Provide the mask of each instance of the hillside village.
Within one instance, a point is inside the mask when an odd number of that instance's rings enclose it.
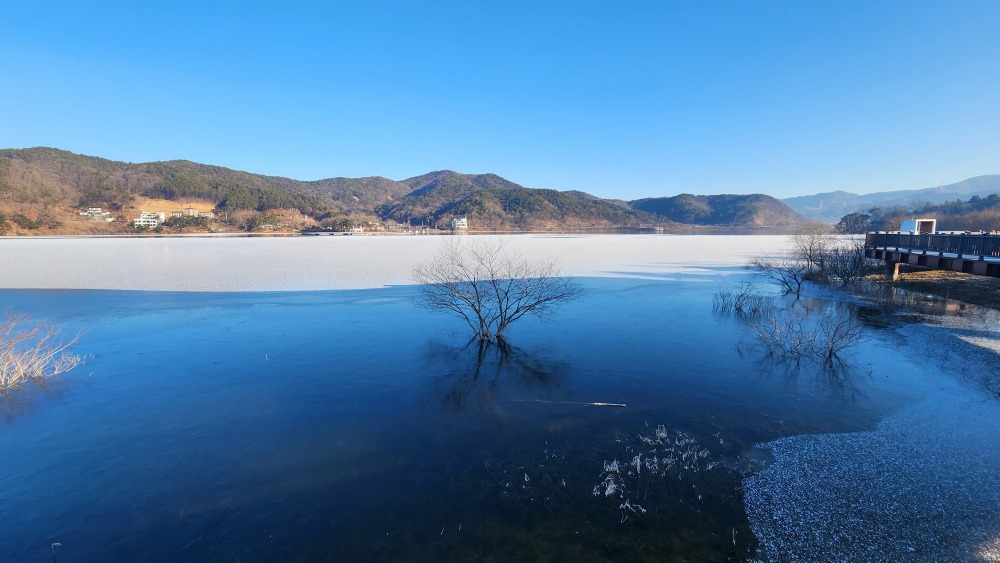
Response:
[[[140,210],[137,217],[130,218],[125,215],[118,215],[98,207],[89,207],[78,213],[81,218],[94,223],[117,223],[129,224],[138,231],[161,229],[165,227],[204,226],[208,227],[215,226],[213,230],[224,231],[223,225],[218,224],[215,211],[203,211],[193,207],[186,207],[180,210],[162,211],[152,211]],[[417,227],[392,221],[380,222],[369,221],[350,226],[340,231],[315,227],[304,229],[305,234],[373,234],[377,233],[396,234],[427,234],[433,230],[426,227]],[[253,230],[280,232],[290,230],[277,219],[272,222],[263,222],[255,225]],[[451,220],[449,231],[459,233],[468,232],[470,229],[468,217],[459,217]]]
[[[184,208],[186,209],[166,212],[162,211],[140,211],[139,216],[132,220],[132,225],[136,228],[155,228],[167,222],[168,218],[177,219],[188,217],[214,219],[215,212],[203,212],[191,207]],[[116,220],[114,214],[99,207],[90,207],[79,213],[81,217],[88,218],[92,221],[110,223]]]

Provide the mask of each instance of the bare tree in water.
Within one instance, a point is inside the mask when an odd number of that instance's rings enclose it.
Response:
[[[795,294],[797,297],[801,295],[802,287],[806,280],[811,268],[808,261],[800,257],[788,254],[771,257],[760,257],[752,259],[748,265],[751,269],[758,271],[771,281],[779,285],[785,294]]]
[[[501,342],[508,325],[526,316],[546,317],[559,305],[581,295],[580,285],[561,275],[554,260],[532,262],[513,252],[506,251],[503,243],[484,239],[468,241],[461,238],[447,238],[440,250],[430,262],[417,266],[414,271],[414,279],[422,285],[418,303],[427,309],[446,312],[464,319],[479,340]]]

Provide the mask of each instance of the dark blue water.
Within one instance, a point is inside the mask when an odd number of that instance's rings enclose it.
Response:
[[[755,548],[743,510],[739,479],[765,462],[750,444],[787,435],[872,429],[879,420],[932,391],[938,377],[909,362],[893,332],[873,329],[851,357],[850,368],[832,373],[810,364],[796,367],[765,359],[749,345],[753,340],[740,320],[711,312],[715,282],[584,279],[585,295],[545,323],[529,318],[512,327],[507,350],[468,343],[461,321],[415,307],[412,288],[304,293],[205,294],[89,291],[0,291],[6,309],[51,321],[68,334],[83,333],[75,351],[91,356],[85,365],[46,386],[21,392],[3,407],[0,425],[0,561],[52,561],[89,561],[462,560],[743,559]],[[702,465],[628,477],[628,499],[645,507],[645,514],[620,508],[622,498],[593,495],[607,461],[630,459],[660,425],[708,452]],[[625,404],[625,408],[581,405],[594,402]]]

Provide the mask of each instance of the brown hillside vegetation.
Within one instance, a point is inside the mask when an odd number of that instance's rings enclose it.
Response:
[[[315,227],[332,230],[403,228],[423,226],[449,229],[453,218],[468,217],[471,230],[521,231],[645,229],[655,227],[678,233],[691,229],[722,228],[732,230],[789,228],[803,219],[775,199],[761,195],[689,196],[661,198],[661,202],[676,202],[671,211],[649,200],[628,203],[596,197],[579,191],[526,188],[494,174],[466,174],[442,170],[399,181],[382,177],[336,178],[308,182],[257,174],[181,160],[145,163],[118,162],[50,148],[0,149],[0,234],[80,234],[136,232],[131,222],[143,211],[164,212],[169,219],[163,224],[149,227],[159,232],[260,231],[288,232]],[[214,218],[194,213],[170,218],[170,212],[188,208],[214,213]],[[91,220],[79,214],[90,207],[110,213]]]
[[[142,211],[169,213],[191,207],[202,213],[213,211],[222,216],[217,219],[199,218],[179,220],[158,229],[167,232],[187,232],[229,230],[296,230],[316,224],[316,220],[304,216],[328,213],[330,209],[303,188],[296,190],[297,182],[182,161],[140,164],[118,162],[46,148],[0,151],[0,234],[112,234],[137,232],[130,222]],[[111,222],[81,217],[79,211],[95,206],[110,214]]]
[[[915,267],[910,267],[903,271],[900,278],[893,284],[899,288],[913,292],[925,293],[970,304],[1000,309],[1000,279],[987,276],[980,276],[958,272],[939,270],[928,270]]]

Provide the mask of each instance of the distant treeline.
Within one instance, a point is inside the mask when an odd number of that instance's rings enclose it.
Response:
[[[1000,194],[993,193],[985,197],[973,196],[967,201],[958,200],[940,203],[928,203],[909,206],[891,206],[875,207],[846,215],[840,219],[837,228],[843,233],[861,233],[871,231],[891,231],[898,230],[903,220],[917,218],[931,218],[937,220],[937,229],[947,231],[993,231],[1000,230]]]
[[[143,195],[172,200],[196,199],[214,202],[219,210],[252,210],[261,212],[279,209],[296,209],[307,215],[320,215],[329,209],[317,196],[305,193],[296,186],[297,182],[280,178],[265,178],[220,168],[186,163],[154,163],[148,165],[148,171],[162,178]],[[196,167],[200,170],[186,170]]]

